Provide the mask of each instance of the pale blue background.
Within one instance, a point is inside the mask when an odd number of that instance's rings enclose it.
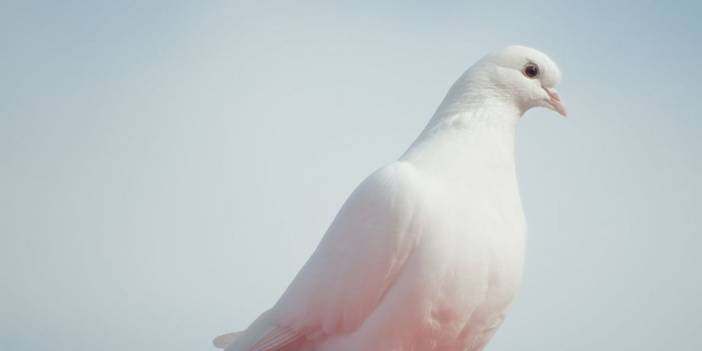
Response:
[[[702,350],[702,297],[700,238],[701,157],[702,8],[693,2],[456,2],[264,2],[194,1],[190,2],[94,1],[0,2],[0,350],[42,350],[210,350],[211,336],[242,327],[275,301],[313,249],[347,194],[371,171],[401,154],[428,120],[455,77],[485,53],[515,42],[536,47],[551,55],[565,74],[560,90],[572,116],[565,120],[546,110],[530,111],[518,130],[518,167],[530,232],[525,284],[509,318],[487,350]]]

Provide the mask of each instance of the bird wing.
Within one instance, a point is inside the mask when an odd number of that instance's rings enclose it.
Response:
[[[376,307],[385,293],[395,280],[415,245],[420,231],[417,219],[418,206],[421,202],[420,177],[412,164],[397,162],[380,169],[367,178],[349,197],[313,254],[298,274],[275,306],[259,318],[244,334],[252,333],[244,348],[227,348],[231,351],[255,349],[251,346],[265,338],[276,340],[266,329],[274,326],[273,330],[282,329],[288,333],[280,340],[281,346],[277,348],[266,348],[266,350],[285,350],[288,344],[302,338],[312,339],[317,335],[331,335],[354,331]]]
[[[282,326],[277,325],[271,321],[271,310],[268,310],[256,319],[245,331],[226,334],[217,337],[213,342],[216,348],[223,348],[227,351],[280,351],[293,349],[300,345],[300,342],[304,342],[304,334],[296,330]]]

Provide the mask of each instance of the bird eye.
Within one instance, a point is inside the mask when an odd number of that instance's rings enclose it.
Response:
[[[539,73],[539,66],[533,63],[529,63],[524,66],[523,71],[522,71],[525,76],[529,78],[533,78],[537,77]]]

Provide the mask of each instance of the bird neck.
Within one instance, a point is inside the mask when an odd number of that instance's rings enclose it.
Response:
[[[514,142],[516,126],[522,112],[518,107],[499,101],[484,100],[479,104],[464,100],[459,109],[454,102],[445,100],[439,108],[425,129],[400,159],[412,163],[421,168],[440,173],[450,177],[457,177],[461,179],[480,178],[484,175],[490,176],[501,172],[510,177],[514,175]]]

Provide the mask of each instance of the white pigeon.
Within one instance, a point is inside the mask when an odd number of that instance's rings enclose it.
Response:
[[[542,52],[522,46],[510,46],[484,57],[469,69],[455,82],[426,128],[400,159],[374,172],[358,186],[343,206],[313,254],[275,305],[255,320],[245,331],[222,335],[214,340],[215,346],[233,351],[481,351],[502,322],[521,281],[525,244],[525,223],[515,171],[514,142],[516,125],[521,116],[532,107],[547,107],[565,116],[566,110],[554,88],[562,76],[555,63]]]

